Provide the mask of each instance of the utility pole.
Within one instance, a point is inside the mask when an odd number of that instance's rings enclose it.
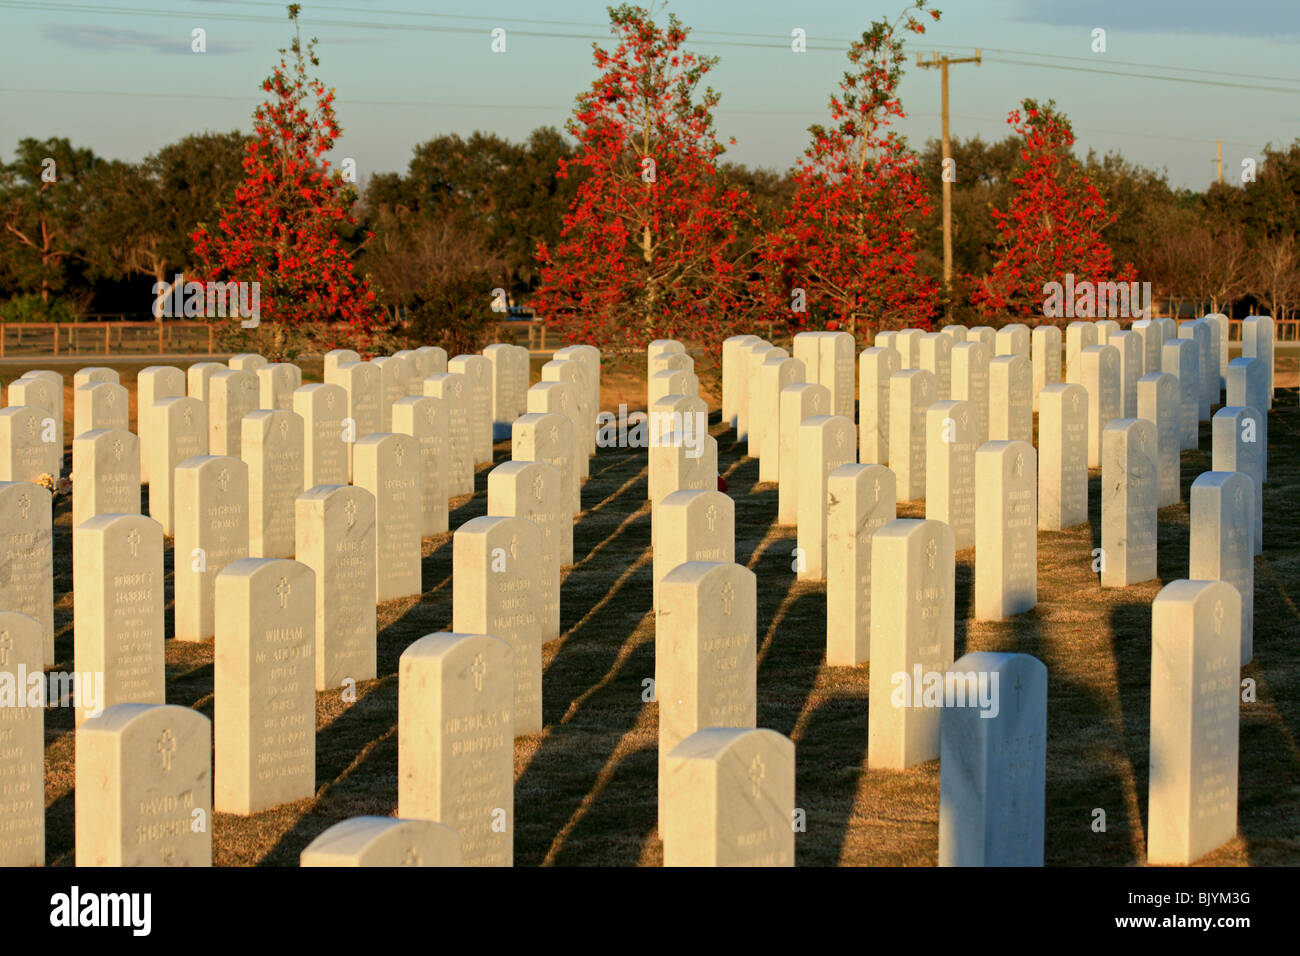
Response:
[[[1216,142],[1216,157],[1217,179],[1218,184],[1222,185],[1223,181],[1222,152],[1222,142],[1220,138]]]
[[[923,68],[939,68],[941,72],[942,155],[943,169],[941,174],[943,214],[943,274],[947,315],[951,314],[952,245],[951,196],[952,184],[948,172],[951,157],[949,129],[949,64],[973,63],[978,66],[981,62],[981,49],[976,47],[975,56],[967,58],[952,58],[933,53],[930,61],[926,62],[921,53],[917,53],[917,65]]]

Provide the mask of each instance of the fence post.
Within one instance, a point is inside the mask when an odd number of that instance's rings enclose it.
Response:
[[[208,351],[209,355],[215,354],[214,351],[214,325],[209,324],[208,329]]]
[[[112,323],[106,323],[105,328],[105,335],[104,352],[105,356],[109,356],[111,353],[111,337]]]
[[[56,357],[59,353],[59,326],[56,322],[52,327],[54,342],[53,353]]]

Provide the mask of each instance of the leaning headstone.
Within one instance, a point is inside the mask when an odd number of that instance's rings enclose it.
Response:
[[[376,600],[380,603],[420,594],[422,590],[420,522],[418,518],[422,509],[422,463],[419,442],[408,435],[378,433],[364,437],[355,445],[354,484],[369,491],[375,497],[376,553]]]
[[[186,641],[203,641],[215,635],[215,576],[229,563],[247,557],[249,552],[249,492],[248,469],[242,460],[228,456],[203,455],[190,458],[177,466],[174,473],[175,502],[174,523],[175,638]]]
[[[448,372],[464,374],[469,402],[469,413],[471,437],[472,461],[474,465],[493,462],[491,387],[491,371],[488,361],[480,355],[463,355],[449,359]]]
[[[1036,411],[1040,408],[1040,394],[1044,388],[1061,382],[1061,362],[1062,344],[1060,327],[1053,325],[1040,325],[1033,329],[1031,335],[1031,353],[1033,377],[1033,406]]]
[[[148,448],[158,428],[154,418],[154,403],[165,398],[186,396],[186,375],[181,369],[169,366],[149,366],[138,373],[136,383],[137,413],[137,432],[142,450]],[[150,483],[148,455],[143,455],[141,461],[141,480],[145,485]],[[10,404],[24,404],[12,402],[12,384]]]
[[[1088,519],[1088,394],[1079,384],[1059,383],[1045,387],[1040,395],[1038,462],[1038,526],[1040,530],[1059,531],[1085,523]]]
[[[81,867],[170,866],[211,866],[212,849],[212,723],[206,716],[187,706],[123,702],[84,722],[75,733],[75,865]]]
[[[826,576],[827,524],[827,484],[830,474],[841,465],[855,462],[856,437],[852,419],[842,416],[817,416],[804,421],[799,428],[799,466],[797,520],[797,544],[799,551],[797,579],[819,581]]]
[[[349,481],[348,452],[344,420],[347,416],[347,394],[340,386],[320,383],[300,387],[294,391],[292,409],[303,421],[304,445],[303,472],[303,489],[325,484],[345,484]]]
[[[1143,344],[1140,335],[1131,331],[1119,331],[1109,336],[1106,344],[1115,346],[1119,352],[1120,364],[1120,398],[1121,417],[1130,418],[1138,417],[1137,406],[1137,395],[1138,381],[1143,374],[1144,362]]]
[[[890,379],[894,373],[900,370],[900,355],[894,348],[873,347],[863,350],[859,358],[859,460],[864,463],[887,464],[889,457],[889,415]],[[950,377],[953,372],[950,353]]]
[[[141,513],[140,448],[139,438],[128,431],[117,429],[99,429],[77,435],[73,442],[73,533],[86,519],[101,514],[137,514]]]
[[[868,733],[868,765],[873,768],[902,769],[940,756],[940,708],[933,705],[932,689],[953,662],[954,634],[955,565],[952,530],[943,522],[913,519],[897,519],[882,526],[872,537],[871,606],[872,619],[870,657]]]
[[[1031,441],[1033,428],[1032,366],[1029,359],[1022,355],[1011,353],[995,357],[989,364],[989,410],[990,416],[989,441]]]
[[[249,556],[255,558],[287,558],[293,556],[295,543],[294,501],[303,490],[304,460],[304,423],[302,417],[291,411],[260,409],[247,415],[242,421],[241,456],[248,467],[249,493]]]
[[[1193,580],[1221,580],[1233,585],[1241,598],[1241,663],[1244,667],[1253,657],[1254,556],[1253,539],[1255,500],[1255,488],[1252,479],[1243,472],[1203,472],[1191,485],[1190,503],[1189,578]]]
[[[1242,358],[1257,358],[1263,365],[1266,373],[1268,403],[1260,411],[1266,413],[1271,409],[1275,385],[1274,336],[1274,322],[1270,316],[1250,316],[1242,320],[1241,332]]]
[[[1114,419],[1121,417],[1122,406],[1119,351],[1115,346],[1100,345],[1084,347],[1080,357],[1081,374],[1079,382],[1088,392],[1088,464],[1091,469],[1102,465],[1102,435],[1107,425]]]
[[[411,644],[399,658],[398,771],[398,814],[399,818],[433,820],[453,829],[461,836],[462,866],[511,866],[513,861],[515,703],[512,652],[508,643],[491,635],[459,633],[428,634]]]
[[[316,734],[314,676],[315,573],[299,561],[269,558],[245,558],[226,566],[216,579],[217,637],[215,644],[213,717],[215,744],[214,810],[245,816],[313,796],[315,789]]]
[[[376,677],[376,541],[374,496],[364,488],[343,485],[307,488],[295,501],[295,558],[314,572],[315,689],[319,691],[338,690],[348,681],[360,682]]]
[[[446,490],[449,499],[474,493],[474,468],[471,425],[470,386],[463,374],[444,373],[431,376],[425,380],[424,395],[438,400],[443,407],[447,425]]]
[[[161,524],[165,535],[172,536],[175,532],[175,468],[192,457],[207,455],[209,435],[206,404],[196,397],[175,397],[156,401],[154,411],[155,433],[142,452],[150,460],[153,479],[150,486],[149,499],[150,515]]]
[[[739,395],[741,372],[741,347],[758,341],[756,336],[746,334],[728,337],[723,343],[722,356],[722,417],[728,427],[736,428],[739,417]],[[796,341],[796,357],[799,357],[798,347]]]
[[[1148,831],[1147,860],[1152,864],[1188,865],[1235,837],[1237,825],[1240,644],[1240,598],[1234,586],[1222,581],[1176,580],[1165,586],[1152,603],[1152,641]]]
[[[124,430],[129,430],[129,394],[126,388],[114,383],[100,382],[83,385],[74,390],[74,437],[87,431],[109,428]]]
[[[1263,463],[1264,449],[1259,440],[1262,420],[1266,414],[1250,406],[1242,407],[1229,405],[1219,410],[1212,419],[1212,469],[1217,472],[1242,472],[1252,480],[1254,486],[1253,535],[1253,554],[1262,554],[1263,522]]]
[[[1068,324],[1065,331],[1066,373],[1066,382],[1083,384],[1083,369],[1082,354],[1084,349],[1098,344],[1097,327],[1090,321],[1075,321]]]
[[[63,448],[56,444],[58,432],[46,409],[30,406],[18,406],[0,410],[0,481],[38,482],[43,475],[58,476]]]
[[[1181,498],[1180,447],[1181,408],[1178,379],[1172,375],[1157,371],[1143,376],[1138,383],[1138,416],[1152,423],[1156,428],[1157,508],[1179,503]]]
[[[1163,345],[1161,372],[1175,376],[1179,383],[1180,423],[1180,443],[1183,450],[1196,450],[1199,446],[1199,386],[1200,376],[1197,344],[1193,341],[1179,338],[1168,341]]]
[[[980,491],[975,520],[976,556],[975,567],[974,616],[976,620],[1000,620],[1029,611],[1037,604],[1037,462],[1034,447],[1026,441],[992,441],[980,447],[975,456],[976,486]]]
[[[463,865],[460,836],[453,828],[433,821],[396,819],[389,817],[361,816],[347,819],[330,827],[318,835],[301,853],[298,864],[302,867],[458,867]]]
[[[669,753],[661,785],[664,866],[740,866],[794,866],[795,746],[787,737],[773,730],[709,727],[690,736]]]
[[[1249,407],[1266,412],[1270,400],[1266,367],[1258,358],[1237,358],[1229,363],[1226,375],[1226,406]],[[1258,416],[1256,441],[1260,450],[1259,461],[1262,479],[1267,480],[1268,450],[1268,427],[1267,414]]]
[[[779,480],[780,468],[780,393],[785,387],[806,381],[803,364],[797,359],[785,357],[778,352],[771,352],[758,368],[757,393],[753,399],[756,412],[753,430],[763,432],[760,440],[763,451],[760,459],[759,482],[774,482]],[[849,367],[852,380],[852,364],[850,359]],[[830,402],[834,408],[834,394]]]
[[[952,687],[952,706],[946,698],[941,718],[939,866],[1043,866],[1044,850],[1047,711],[1047,669],[1040,660],[1022,653],[972,652],[955,662],[945,678],[945,693]]]
[[[573,563],[573,531],[572,512],[568,502],[568,493],[558,469],[543,462],[507,461],[495,467],[488,475],[488,514],[528,519],[539,528],[541,548],[537,576],[539,592],[541,635],[543,643],[560,635],[560,566]]]
[[[302,385],[302,372],[299,366],[289,363],[273,363],[260,367],[255,371],[259,386],[259,409],[293,411],[293,393]]]
[[[1217,386],[1217,355],[1213,355],[1212,342],[1212,334],[1209,324],[1199,320],[1184,322],[1179,326],[1178,334],[1181,340],[1192,341],[1196,347],[1197,395],[1198,422],[1210,420],[1212,395],[1210,389]]]
[[[690,562],[732,562],[734,558],[734,501],[724,493],[714,490],[684,490],[671,493],[655,504],[652,533],[653,566],[652,570],[653,606],[656,611],[660,608],[661,582],[676,566]]]
[[[559,471],[562,486],[568,489],[566,505],[571,515],[581,511],[581,487],[577,462],[577,450],[574,444],[571,421],[564,415],[557,413],[528,413],[517,417],[512,425],[511,452],[512,460],[545,462]]]
[[[537,579],[541,556],[541,537],[539,528],[526,518],[489,515],[473,519],[460,526],[453,535],[453,626],[457,632],[491,634],[511,645],[514,663],[514,735],[538,734],[543,728],[541,644],[541,588]]]
[[[347,406],[344,421],[344,441],[347,446],[349,478],[353,475],[356,442],[367,435],[381,431],[382,418],[381,405],[381,373],[379,368],[371,363],[358,361],[339,365],[325,370],[325,382],[342,388],[346,396]]]
[[[939,401],[929,406],[926,413],[927,453],[926,465],[925,514],[927,518],[947,522],[953,528],[955,549],[962,550],[975,545],[976,470],[975,465],[977,419],[972,406],[965,401]]]
[[[216,372],[209,382],[209,454],[236,457],[241,456],[242,423],[244,416],[260,408],[258,381],[254,372],[243,370],[229,370]]]
[[[800,425],[812,417],[828,415],[831,393],[823,386],[810,383],[799,383],[784,387],[780,396],[780,450],[777,524],[796,525],[798,515],[798,486],[800,467],[798,447]]]
[[[926,442],[925,415],[929,405],[937,399],[937,386],[933,374],[921,369],[905,369],[891,376],[890,385],[889,465],[897,477],[896,493],[899,503],[921,499],[925,493],[926,471],[925,464]]]
[[[897,516],[893,473],[885,466],[873,464],[845,464],[834,470],[828,480],[827,536],[827,635],[826,658],[828,666],[855,666],[869,660],[871,619],[871,536],[882,526]]]
[[[1104,430],[1101,490],[1102,546],[1101,587],[1125,587],[1157,578],[1157,478],[1156,471],[1157,437],[1154,424],[1144,419],[1121,419],[1113,420]]]
[[[935,375],[937,386],[937,395],[939,400],[947,400],[951,394],[952,377],[951,354],[953,343],[951,337],[941,333],[926,333],[919,339],[919,367],[929,371]]]
[[[969,402],[975,407],[978,421],[978,443],[981,444],[988,440],[990,424],[989,390],[989,364],[992,355],[983,344],[977,341],[968,341],[954,347],[952,351],[952,380],[951,399]]]
[[[44,694],[35,702],[30,700],[26,679],[19,675],[43,675],[44,663],[42,624],[28,615],[13,611],[0,611],[0,679],[12,682],[11,699],[0,707],[0,742],[3,746],[3,760],[0,764],[0,867],[44,866],[45,861],[45,798]]]
[[[426,396],[407,396],[394,403],[391,414],[395,433],[411,436],[419,443],[421,463],[421,488],[422,500],[420,530],[421,536],[430,536],[447,532],[449,528],[447,478],[446,469],[448,437],[448,423],[441,400]]]

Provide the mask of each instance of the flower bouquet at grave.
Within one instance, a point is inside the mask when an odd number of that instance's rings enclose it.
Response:
[[[50,473],[43,473],[36,479],[35,483],[40,485],[50,492],[53,497],[70,494],[72,489],[72,480],[70,476],[65,476],[55,479]]]

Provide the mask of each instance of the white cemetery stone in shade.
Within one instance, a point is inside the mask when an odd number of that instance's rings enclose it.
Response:
[[[804,364],[798,360],[772,352],[758,368],[758,391],[755,397],[757,413],[753,425],[753,431],[762,431],[761,444],[764,450],[760,459],[759,482],[774,482],[779,480],[781,439],[780,428],[780,393],[785,387],[806,382]],[[834,394],[830,404],[834,407]],[[850,359],[850,380],[852,367]]]
[[[419,442],[407,434],[377,433],[362,438],[356,445],[354,463],[355,469],[354,484],[369,491],[375,498],[376,544],[376,598],[379,603],[420,594],[422,589],[421,570],[421,542],[419,517],[422,509],[422,462]]]
[[[869,660],[871,617],[871,536],[882,526],[897,517],[893,473],[885,466],[874,464],[845,464],[834,470],[828,479],[827,628],[826,660],[829,666],[854,666]]]
[[[941,712],[939,866],[1043,866],[1044,858],[1047,695],[1047,669],[1040,660],[1026,654],[973,652],[956,661],[945,678],[945,704]],[[946,696],[951,687],[951,705]]]
[[[1143,374],[1144,353],[1140,335],[1131,331],[1118,331],[1109,336],[1107,344],[1115,346],[1119,353],[1120,363],[1121,417],[1130,418],[1138,417],[1137,406],[1137,395],[1138,381]]]
[[[864,463],[887,464],[889,455],[889,415],[890,377],[900,369],[900,355],[895,349],[888,347],[873,347],[863,350],[859,357],[859,460]]]
[[[361,362],[361,357],[358,352],[348,349],[333,349],[326,353],[323,360],[323,371],[327,381],[330,372],[344,365]]]
[[[1219,323],[1211,316],[1204,316],[1200,320],[1209,330],[1210,351],[1203,368],[1203,385],[1208,399],[1212,406],[1221,404],[1221,395],[1223,384],[1220,369],[1220,362],[1223,352],[1220,341],[1221,332],[1226,328],[1226,316],[1222,330]]]
[[[541,645],[542,640],[540,568],[541,562],[541,532],[529,519],[504,516],[483,516],[462,524],[453,534],[453,626],[458,632],[491,634],[507,642],[514,653],[514,731],[516,735],[534,734],[543,730]]]
[[[698,394],[698,383],[693,373],[682,369],[666,369],[653,374],[647,384],[647,406],[670,394],[693,395]],[[751,384],[753,380],[751,371]]]
[[[894,346],[900,352],[901,364],[901,369],[920,369],[920,355],[919,350],[920,337],[925,334],[923,330],[909,328],[898,331]]]
[[[1253,534],[1253,554],[1262,554],[1263,522],[1263,478],[1262,461],[1265,450],[1259,439],[1260,424],[1265,414],[1250,406],[1242,407],[1229,405],[1219,410],[1212,419],[1212,469],[1217,472],[1242,472],[1250,478],[1254,485]]]
[[[1111,334],[1120,330],[1119,322],[1109,319],[1100,319],[1094,323],[1098,332],[1098,345],[1105,345],[1110,344],[1109,339]]]
[[[115,369],[104,367],[85,367],[75,372],[73,385],[74,389],[90,384],[107,383],[120,384],[120,375]]]
[[[169,366],[149,366],[138,373],[136,383],[137,409],[136,415],[138,435],[142,452],[148,448],[157,430],[153,415],[155,402],[165,398],[186,396],[186,375],[181,369]],[[145,484],[150,484],[148,454],[141,454],[141,481]],[[10,404],[24,404],[13,400],[13,385],[10,385]]]
[[[575,432],[580,457],[584,462],[595,450],[595,424],[597,411],[591,389],[587,370],[582,361],[574,359],[559,359],[545,363],[541,370],[543,383],[561,382],[570,384],[573,388],[576,407]],[[548,411],[553,409],[537,409]]]
[[[1084,349],[1098,344],[1098,329],[1091,321],[1075,321],[1068,324],[1065,331],[1066,373],[1065,382],[1083,384],[1083,369],[1082,354]]]
[[[830,391],[819,384],[801,383],[785,386],[780,395],[780,450],[777,524],[790,526],[797,524],[798,510],[798,489],[800,469],[799,450],[799,429],[803,422],[811,418],[829,414]]]
[[[217,362],[200,362],[189,366],[186,373],[187,379],[187,395],[198,399],[206,404],[209,399],[209,390],[211,379],[215,373],[228,370],[228,366]]]
[[[807,382],[820,384],[821,356],[821,340],[827,333],[816,331],[803,331],[795,334],[792,341],[793,349],[793,357],[804,364]]]
[[[209,434],[206,403],[195,397],[180,396],[163,399],[155,403],[154,411],[155,433],[143,449],[143,454],[150,460],[153,480],[150,486],[149,499],[150,515],[161,524],[165,535],[170,536],[175,534],[175,468],[192,457],[207,455]]]
[[[309,488],[324,484],[345,484],[349,481],[348,444],[344,439],[345,426],[344,420],[347,416],[347,393],[338,385],[318,383],[300,387],[293,392],[292,411],[302,418],[304,437],[303,488]]]
[[[996,356],[989,364],[989,411],[990,417],[989,440],[1031,441],[1033,428],[1032,368],[1030,360],[1025,356],[1013,353]]]
[[[447,462],[448,426],[441,399],[424,396],[407,396],[394,403],[391,414],[395,433],[411,436],[419,443],[421,463],[421,492],[422,500],[420,530],[422,537],[446,532],[449,527],[446,467]]]
[[[52,419],[44,409],[33,406],[18,406],[0,410],[0,481],[38,482],[42,475],[59,475],[62,447],[56,444],[57,430]]]
[[[740,383],[742,372],[742,358],[741,347],[759,341],[756,336],[747,334],[728,337],[723,343],[722,354],[722,419],[729,427],[736,428],[739,418],[739,405]],[[796,335],[796,358],[800,357]]]
[[[43,866],[45,861],[45,809],[44,686],[38,685],[39,698],[33,702],[28,684],[31,674],[43,678],[44,658],[42,624],[28,615],[13,611],[0,611],[0,681],[9,682],[11,692],[0,692],[0,738],[4,747],[4,757],[0,764],[0,867]]]
[[[27,405],[43,409],[47,418],[53,418],[55,426],[55,445],[59,449],[60,469],[64,442],[64,384],[62,374],[48,370],[30,370],[18,379],[11,382],[8,389],[8,405],[12,407]]]
[[[1062,345],[1060,327],[1053,325],[1041,325],[1034,328],[1031,333],[1031,353],[1033,377],[1033,408],[1037,411],[1040,407],[1039,395],[1043,389],[1061,381],[1061,361]]]
[[[841,465],[855,462],[856,438],[852,419],[842,416],[817,416],[804,421],[799,428],[799,466],[797,517],[797,544],[800,554],[796,567],[798,580],[818,581],[826,577],[827,525],[827,484],[830,474]]]
[[[503,343],[487,345],[482,354],[489,364],[491,387],[491,415],[493,426],[493,440],[509,438],[511,424],[518,413],[523,392],[527,389],[528,382],[520,380],[518,365],[513,360],[513,347]]]
[[[232,356],[229,362],[229,368],[233,370],[243,370],[254,372],[268,364],[268,360],[262,355],[255,353],[242,353]]]
[[[110,706],[124,702],[164,703],[163,549],[161,528],[154,520],[138,515],[102,515],[90,519],[78,528],[74,548],[75,658],[79,672],[76,696],[76,719],[78,723]],[[90,688],[85,686],[83,675],[96,675]]]
[[[1125,587],[1157,578],[1157,540],[1156,470],[1157,438],[1155,425],[1144,419],[1116,419],[1107,426],[1103,434],[1102,478],[1100,487],[1102,522],[1101,545],[1102,549],[1101,586],[1106,587]]]
[[[927,452],[926,457],[925,516],[929,519],[943,521],[952,526],[956,551],[971,547],[975,544],[976,471],[975,464],[977,422],[973,407],[965,401],[939,401],[929,406],[926,413]]]
[[[659,370],[666,367],[661,360],[672,354],[685,355],[685,347],[683,343],[674,340],[664,339],[659,339],[651,342],[646,348],[647,374],[647,382]]]
[[[752,342],[741,345],[738,350],[737,361],[737,390],[736,394],[737,410],[737,441],[747,441],[749,436],[749,384],[751,380],[751,361],[754,353],[765,353],[772,346],[764,340],[758,339]]]
[[[1177,323],[1171,318],[1158,318],[1153,320],[1159,330],[1161,338],[1162,344],[1171,340],[1177,338]]]
[[[73,442],[73,533],[87,519],[99,514],[138,514],[141,510],[140,466],[140,446],[138,437],[128,431],[117,429],[98,429],[78,435]]]
[[[568,346],[554,352],[554,359],[577,361],[583,370],[586,389],[586,406],[592,410],[593,419],[601,408],[601,352],[595,346],[583,344]],[[526,391],[528,386],[529,362],[527,349],[514,345],[512,355],[522,360],[521,371],[522,388]],[[593,424],[592,439],[588,445],[588,454],[595,454]],[[519,408],[522,413],[523,407],[522,400]]]
[[[409,394],[409,385],[408,368],[405,361],[392,356],[374,358],[368,363],[379,370],[379,425],[376,431],[392,432],[391,409],[393,402]]]
[[[853,336],[846,332],[824,332],[819,339],[819,366],[816,380],[831,392],[831,413],[853,419],[855,398],[854,361],[855,341]],[[813,381],[811,374],[806,374],[804,380]]]
[[[1179,385],[1176,376],[1157,371],[1143,376],[1138,383],[1138,416],[1153,423],[1156,430],[1157,508],[1179,503],[1181,499],[1180,444],[1181,409]]]
[[[764,349],[752,349],[749,354],[747,399],[748,403],[746,456],[754,458],[762,458],[762,441],[765,436],[763,424],[760,420],[763,408],[760,370],[765,361],[770,357],[788,358],[789,354],[783,349],[769,346]],[[682,387],[675,387],[663,394],[696,394],[695,390],[689,391]]]
[[[213,717],[215,744],[214,809],[244,816],[313,796],[315,789],[316,740],[314,674],[315,573],[299,561],[268,558],[249,558],[231,563],[218,575],[215,588],[218,613],[214,660],[214,694]]]
[[[1102,465],[1102,435],[1106,426],[1114,419],[1121,417],[1122,404],[1119,351],[1114,345],[1085,346],[1080,357],[1081,375],[1079,382],[1088,392],[1088,464],[1091,469]]]
[[[987,326],[981,326],[968,329],[967,342],[975,341],[980,343],[986,348],[990,361],[996,354],[996,338],[997,330]]]
[[[535,571],[539,591],[541,635],[543,643],[560,635],[560,566],[573,563],[572,549],[573,526],[567,491],[556,468],[543,462],[507,461],[495,467],[488,475],[488,514],[528,519],[538,527],[540,535],[539,568]]]
[[[989,389],[989,366],[992,356],[988,348],[978,341],[971,340],[954,347],[952,351],[952,376],[951,399],[970,402],[974,406],[978,423],[978,444],[988,440],[990,424]]]
[[[1199,371],[1198,348],[1194,341],[1182,338],[1167,340],[1163,346],[1161,371],[1175,376],[1179,381],[1180,407],[1180,443],[1183,450],[1196,450],[1199,446],[1198,416],[1199,412]]]
[[[79,725],[75,737],[75,865],[79,867],[176,867],[211,866],[212,824],[212,723],[206,716],[187,706],[124,702]]]
[[[174,522],[175,637],[179,640],[202,641],[215,635],[214,592],[216,575],[229,563],[249,555],[249,493],[248,468],[244,462],[234,457],[205,455],[189,458],[176,467],[174,474],[175,501]]]
[[[694,396],[668,395],[657,400],[650,408],[646,423],[651,447],[658,443],[663,436],[676,432],[681,433],[695,440],[695,436],[707,434],[708,404],[702,399]],[[606,427],[617,435],[617,426],[611,422]]]
[[[594,431],[594,422],[586,422],[580,399],[580,387],[573,382],[542,381],[531,387],[527,392],[528,413],[560,413],[569,419],[573,435],[575,462],[579,482],[588,476],[589,463],[581,433],[586,426]],[[689,388],[687,392],[671,394],[695,394],[694,388]]]
[[[1191,485],[1190,503],[1189,578],[1193,580],[1222,580],[1234,586],[1241,599],[1241,663],[1244,667],[1253,657],[1254,553],[1253,545],[1255,496],[1254,482],[1245,473],[1209,471],[1201,474]]]
[[[581,489],[571,421],[560,413],[528,413],[517,418],[512,426],[511,450],[512,460],[537,461],[551,465],[560,473],[562,486],[569,489],[566,504],[572,515],[581,511],[580,495]]]
[[[1227,315],[1220,313],[1214,313],[1204,316],[1205,320],[1213,325],[1215,330],[1215,340],[1218,359],[1218,373],[1220,380],[1220,387],[1225,387],[1227,371],[1230,358],[1229,341],[1230,322]]]
[[[1154,864],[1189,864],[1232,839],[1236,835],[1238,780],[1238,724],[1240,661],[1240,598],[1234,586],[1222,581],[1176,580],[1165,586],[1153,601],[1150,727],[1150,751],[1147,861]]]
[[[653,608],[659,610],[661,582],[676,566],[690,562],[734,562],[734,503],[730,497],[716,490],[683,490],[670,493],[655,505],[652,524],[653,578]]]
[[[1197,399],[1198,421],[1206,421],[1210,420],[1212,395],[1209,393],[1213,383],[1217,383],[1217,355],[1213,355],[1212,334],[1209,324],[1199,320],[1184,322],[1179,326],[1178,333],[1180,339],[1194,342],[1196,349],[1197,375]]]
[[[665,866],[794,866],[795,746],[787,737],[773,730],[709,727],[688,737],[669,754],[661,790]]]
[[[463,865],[460,836],[453,828],[433,821],[396,819],[389,817],[361,816],[347,819],[326,829],[303,850],[299,862],[300,867],[458,867]]]
[[[294,501],[303,490],[304,456],[304,423],[302,417],[291,411],[260,409],[246,416],[242,421],[241,456],[248,468],[249,492],[249,556],[256,558],[286,558],[294,555],[295,537]]]
[[[405,367],[398,375],[406,384],[406,392],[403,397],[422,394],[422,381],[418,376],[418,366],[415,360],[414,350],[403,349],[394,352],[392,357],[401,361]]]
[[[953,343],[950,337],[941,333],[925,333],[919,340],[919,366],[935,375],[937,383],[937,394],[939,399],[944,400],[950,398],[952,379],[951,352]]]
[[[1266,372],[1268,404],[1259,410],[1265,413],[1271,409],[1275,380],[1274,339],[1275,334],[1273,318],[1266,316],[1251,316],[1243,319],[1241,329],[1242,357],[1258,359],[1264,366]]]
[[[129,394],[126,388],[115,383],[99,382],[80,386],[74,390],[74,437],[87,431],[106,428],[129,430],[130,421],[129,410]]]
[[[473,452],[473,464],[491,463],[493,456],[491,448],[491,369],[483,355],[459,355],[447,362],[447,372],[458,373],[465,376],[465,387],[469,395],[469,444]]]
[[[295,556],[314,572],[315,689],[320,691],[337,690],[348,680],[359,682],[376,677],[376,586],[375,497],[362,487],[321,485],[307,490],[295,500]]]
[[[968,330],[965,326],[957,324],[950,324],[942,327],[941,331],[951,337],[954,345],[964,343],[967,339]]]
[[[708,727],[754,727],[756,722],[756,576],[749,569],[728,560],[684,562],[675,566],[659,585],[659,608],[656,615],[655,697],[659,704],[659,737],[658,741],[661,821],[668,756],[673,748],[695,732]]]
[[[926,674],[942,674],[953,662],[955,566],[952,531],[944,522],[898,518],[882,526],[872,537],[870,678],[868,728],[868,765],[873,768],[902,769],[939,756],[940,734],[940,709],[925,694],[934,680],[927,681]]]
[[[1029,359],[1031,351],[1031,331],[1027,326],[1013,322],[997,330],[995,338],[995,357],[1005,355],[1018,355]]]
[[[381,370],[373,363],[357,361],[325,369],[325,383],[342,387],[347,398],[344,438],[348,451],[349,479],[352,475],[356,442],[365,436],[382,430],[381,393]]]
[[[897,332],[893,330],[886,330],[877,332],[873,340],[873,346],[880,348],[889,348],[897,350]]]
[[[1079,384],[1058,383],[1044,388],[1039,396],[1038,526],[1040,530],[1059,531],[1085,523],[1088,519],[1088,394]]]
[[[417,640],[403,652],[399,660],[398,766],[398,817],[432,820],[454,829],[461,837],[462,866],[512,866],[514,830],[514,685],[511,647],[504,641],[484,634],[435,633]]]
[[[670,433],[660,436],[659,444],[649,447],[648,488],[652,505],[656,504],[667,495],[679,490],[716,490],[718,474],[717,442],[712,436],[689,433]]]
[[[976,485],[981,491],[975,521],[976,555],[974,601],[975,620],[1000,620],[1031,610],[1037,603],[1037,462],[1034,447],[1026,441],[992,441],[980,447],[975,455]]]
[[[889,432],[890,448],[889,463],[897,478],[896,495],[900,503],[921,499],[925,493],[926,472],[925,463],[926,444],[925,415],[930,404],[937,400],[937,387],[934,375],[926,370],[905,368],[890,377],[890,421]]]
[[[474,468],[472,443],[470,398],[471,388],[464,375],[457,373],[442,373],[429,376],[424,383],[424,395],[438,400],[443,407],[447,425],[446,490],[449,499],[474,493]]]
[[[1150,374],[1161,371],[1162,359],[1163,337],[1155,320],[1147,319],[1140,319],[1131,323],[1130,330],[1138,335],[1142,342],[1143,360],[1143,375]]]
[[[1266,367],[1258,358],[1239,358],[1230,361],[1226,375],[1226,406],[1247,407],[1265,411],[1269,403],[1269,391]],[[1266,414],[1261,414],[1258,419],[1258,431],[1256,438],[1260,453],[1259,460],[1262,479],[1267,480],[1268,423]]]
[[[241,457],[242,424],[243,418],[260,407],[258,382],[254,372],[242,370],[217,371],[209,381],[209,454]]]
[[[302,372],[299,366],[289,363],[272,363],[260,367],[256,370],[259,386],[259,409],[293,411],[293,394],[302,384]]]

